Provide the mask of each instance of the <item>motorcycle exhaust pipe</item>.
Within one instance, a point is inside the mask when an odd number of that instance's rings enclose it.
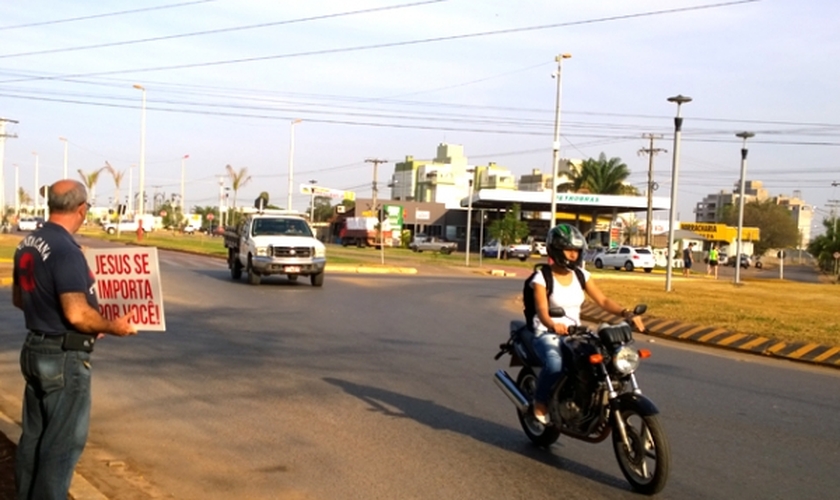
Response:
[[[506,371],[499,369],[494,376],[494,381],[501,390],[517,408],[520,412],[525,413],[528,411],[530,404],[528,400],[521,392],[512,378],[508,374]]]

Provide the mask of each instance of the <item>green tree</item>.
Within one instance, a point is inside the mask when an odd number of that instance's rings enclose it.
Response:
[[[192,209],[192,213],[196,214],[200,214],[202,217],[202,229],[206,229],[213,223],[220,223],[220,219],[219,214],[218,207],[210,206],[200,207],[202,206],[194,206]],[[210,221],[207,216],[211,214],[213,215],[213,221]]]
[[[825,271],[834,272],[835,261],[833,256],[835,252],[840,252],[840,239],[838,239],[838,221],[836,217],[822,219],[822,223],[825,229],[825,233],[815,238],[808,244],[807,251],[817,258],[820,268]]]
[[[500,247],[504,248],[511,244],[521,242],[529,233],[529,228],[527,223],[521,220],[521,209],[519,204],[513,204],[510,211],[506,212],[503,218],[492,221],[488,228],[489,235],[500,242]]]
[[[637,195],[638,191],[635,187],[624,184],[631,172],[619,157],[608,158],[602,151],[598,159],[590,158],[583,161],[579,169],[572,169],[568,182],[557,187],[562,191],[580,192],[585,191],[595,194],[631,195]]]
[[[757,227],[760,231],[760,240],[754,243],[754,254],[763,255],[767,250],[794,247],[799,245],[799,232],[796,223],[788,209],[783,206],[776,204],[772,199],[763,201],[752,201],[744,204],[743,227]],[[737,227],[738,223],[738,206],[730,205],[723,208],[722,221],[730,226]]]
[[[18,187],[18,199],[20,205],[29,205],[33,203],[33,198],[29,194],[23,187]]]
[[[109,162],[105,161],[106,165],[103,169],[110,173],[114,181],[115,187],[114,201],[113,205],[117,206],[121,203],[120,192],[120,187],[126,171],[118,171],[111,166]]]
[[[89,199],[92,204],[96,203],[95,202],[95,188],[101,173],[107,167],[103,167],[86,174],[83,170],[79,169],[77,171],[83,183],[86,187],[89,194]]]
[[[264,209],[269,207],[270,203],[269,202],[269,193],[263,190],[254,201],[254,208],[258,209],[261,207]]]
[[[328,197],[322,197],[316,196],[314,199],[314,213],[311,220],[314,222],[322,221],[328,221],[332,216],[334,210],[331,204],[331,199]]]
[[[176,227],[180,224],[181,216],[180,209],[174,207],[171,200],[165,200],[158,209],[166,214],[162,216],[162,223],[165,228],[171,228]]]
[[[236,205],[238,190],[243,187],[251,180],[251,176],[249,176],[247,167],[243,167],[237,172],[229,163],[226,168],[229,177],[231,181],[232,188],[234,193],[232,207],[235,211]]]

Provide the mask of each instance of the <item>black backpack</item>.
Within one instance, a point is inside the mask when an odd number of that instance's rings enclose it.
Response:
[[[535,264],[533,273],[525,280],[523,288],[523,297],[525,321],[528,328],[532,328],[533,320],[536,315],[536,308],[534,296],[534,290],[531,286],[532,281],[538,272],[542,272],[546,286],[546,297],[549,298],[553,292],[553,287],[554,281],[550,264]],[[584,274],[579,268],[575,267],[573,271],[582,289],[585,291],[586,287]]]

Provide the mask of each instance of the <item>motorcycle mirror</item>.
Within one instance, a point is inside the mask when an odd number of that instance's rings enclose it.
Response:
[[[644,304],[638,304],[634,309],[634,315],[641,315],[645,313],[647,308],[648,307]]]
[[[550,307],[549,310],[549,316],[553,318],[560,318],[566,316],[565,311],[563,307],[562,307],[556,306],[558,307]]]

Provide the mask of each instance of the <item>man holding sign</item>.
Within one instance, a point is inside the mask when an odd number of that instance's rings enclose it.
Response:
[[[24,312],[26,326],[29,331],[21,352],[21,370],[26,382],[23,404],[22,433],[17,449],[16,464],[16,484],[19,498],[66,499],[75,466],[83,451],[88,433],[91,401],[90,388],[91,365],[90,356],[96,339],[103,334],[122,336],[137,334],[137,330],[126,315],[108,320],[99,311],[93,275],[80,248],[72,236],[83,225],[88,208],[86,188],[78,181],[62,180],[50,186],[48,194],[49,219],[43,226],[23,239],[17,249],[14,259],[13,304]]]

